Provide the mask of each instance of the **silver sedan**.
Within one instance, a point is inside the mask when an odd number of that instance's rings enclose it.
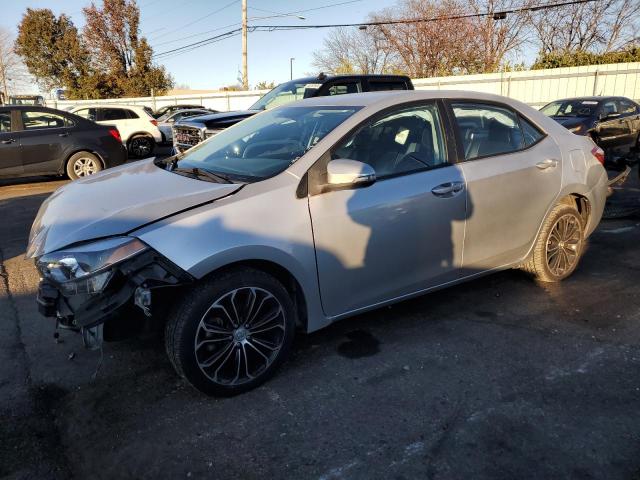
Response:
[[[557,282],[575,272],[587,239],[602,218],[607,186],[602,151],[587,138],[570,133],[559,124],[520,102],[497,96],[459,91],[373,92],[311,99],[265,111],[216,135],[186,153],[165,161],[150,160],[119,167],[64,186],[44,203],[33,225],[28,249],[42,275],[38,301],[40,310],[60,325],[81,331],[87,346],[96,347],[126,327],[137,331],[143,324],[164,328],[167,352],[178,373],[205,393],[227,395],[243,392],[264,382],[289,355],[296,330],[313,332],[337,320],[500,270],[518,266],[542,282]]]

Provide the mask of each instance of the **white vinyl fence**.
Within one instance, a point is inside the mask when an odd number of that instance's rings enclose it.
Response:
[[[640,62],[613,64],[511,72],[415,79],[413,81],[416,89],[434,90],[435,89],[470,90],[507,96],[524,102],[534,107],[539,107],[555,99],[578,96],[607,95],[625,96],[640,101]],[[166,105],[182,103],[195,103],[210,108],[222,111],[246,109],[263,95],[267,90],[233,92],[217,92],[206,94],[129,98],[82,101],[48,101],[48,105],[57,108],[62,108],[90,103],[100,103],[144,105],[156,109]]]
[[[570,97],[599,95],[614,96],[623,96],[640,101],[640,62],[613,64],[511,72],[418,79],[412,81],[416,89],[437,89],[468,90],[501,95],[516,99],[535,107],[540,107],[553,100]]]

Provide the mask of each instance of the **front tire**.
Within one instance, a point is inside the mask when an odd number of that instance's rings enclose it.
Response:
[[[66,173],[71,180],[75,180],[79,178],[95,174],[102,170],[102,164],[99,158],[94,154],[87,152],[78,152],[70,157],[66,166]]]
[[[201,283],[188,293],[170,315],[165,332],[165,342],[167,353],[177,372],[199,390],[208,395],[230,396],[253,389],[269,379],[290,353],[296,325],[296,313],[289,294],[279,281],[264,272],[248,268],[244,268],[224,273]]]
[[[540,231],[529,260],[523,265],[523,269],[531,274],[538,280],[544,282],[558,282],[570,276],[576,268],[583,252],[585,242],[584,235],[584,222],[576,208],[565,204],[555,206],[547,217]]]

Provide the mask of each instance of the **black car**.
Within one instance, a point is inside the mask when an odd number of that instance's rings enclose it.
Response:
[[[613,97],[594,96],[559,100],[549,103],[541,109],[542,113],[556,120],[572,132],[578,135],[590,135],[595,143],[605,151],[605,158],[607,167],[619,169],[624,168],[627,164],[636,162],[640,149],[640,105],[626,97]]]
[[[163,107],[159,109],[152,113],[152,116],[157,119],[167,114],[172,113],[179,110],[200,109],[210,110],[210,109],[205,109],[202,105],[192,104],[181,104],[177,105],[171,105]],[[212,110],[210,112],[215,113],[218,111]]]
[[[100,125],[70,113],[45,107],[6,105],[0,107],[0,177],[17,177],[39,175],[67,175],[72,179],[90,175],[106,168],[122,164],[127,160],[126,151],[122,144],[118,130],[114,127]]]
[[[345,75],[329,76],[321,74],[316,77],[309,77],[297,79],[281,84],[263,96],[246,111],[232,111],[194,117],[176,123],[173,128],[174,149],[179,153],[188,149],[220,131],[264,110],[297,100],[314,97],[388,90],[414,90],[410,77],[398,75]]]

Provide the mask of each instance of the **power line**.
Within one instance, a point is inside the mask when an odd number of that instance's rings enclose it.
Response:
[[[249,27],[254,31],[298,30],[305,29],[337,28],[341,27],[362,27],[401,24],[411,24],[450,20],[455,20],[482,17],[493,17],[497,19],[505,18],[507,14],[519,13],[530,11],[538,11],[572,5],[596,2],[597,0],[571,0],[563,2],[538,5],[505,10],[447,16],[441,16],[429,18],[413,19],[407,19],[343,24],[298,25],[256,25]]]
[[[347,0],[349,1],[344,1],[327,5],[306,9],[295,11],[290,12],[286,15],[291,14],[304,13],[333,7],[338,6],[350,4],[357,3],[364,1],[365,0]],[[250,9],[260,11],[267,13],[276,14],[280,14],[280,12],[276,12],[255,7],[249,7]]]
[[[201,21],[211,16],[216,14],[229,7],[239,2],[241,0],[233,0],[222,7],[217,9],[186,24],[180,26],[174,29],[164,33],[163,36],[183,29]]]
[[[354,23],[336,24],[302,25],[256,25],[247,27],[252,32],[259,31],[268,31],[318,29],[346,27],[362,27],[401,24],[410,24],[483,17],[504,18],[508,14],[538,11],[572,5],[590,3],[598,0],[570,0],[568,1],[529,6],[497,11],[489,11],[481,13],[475,13],[447,16],[440,16],[428,18],[379,21]],[[222,39],[228,38],[241,31],[239,28],[215,36],[154,55],[157,58],[172,53],[178,52],[182,53],[214,43]]]
[[[155,58],[164,57],[172,53],[188,51],[225,39],[238,34],[241,32],[241,28],[236,28],[236,29],[228,31],[216,36],[212,37],[180,47],[165,51],[154,55]]]
[[[345,1],[321,6],[317,7],[289,12],[277,12],[249,6],[249,9],[267,13],[269,13],[284,17],[307,12],[355,3],[361,2],[365,0],[348,0],[350,1]],[[225,28],[233,27],[242,24],[239,22],[228,25],[182,37],[178,39],[164,41],[156,44],[153,46],[167,45],[165,44],[175,43],[186,39],[193,38],[219,31]],[[159,29],[147,33],[149,34],[158,31]],[[171,32],[166,32],[161,35],[165,35]],[[259,19],[258,17],[253,20]]]

